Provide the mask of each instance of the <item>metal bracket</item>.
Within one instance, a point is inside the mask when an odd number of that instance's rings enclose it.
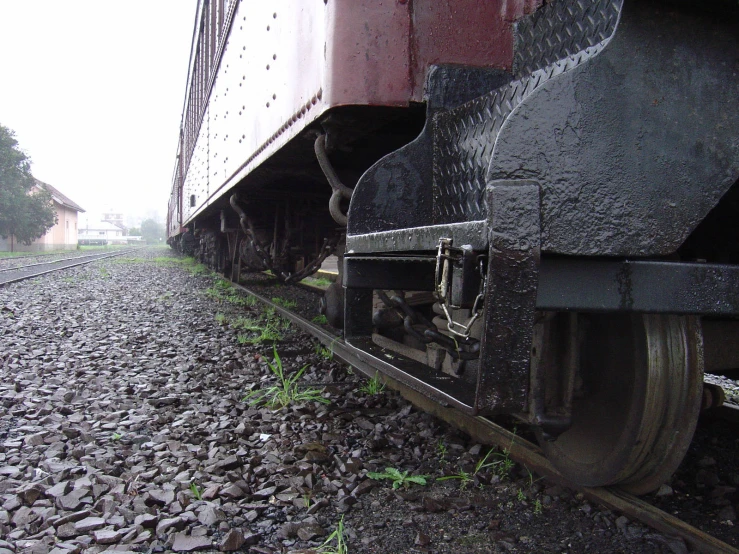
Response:
[[[475,404],[477,411],[494,412],[519,412],[525,410],[528,390],[530,360],[539,276],[541,231],[540,216],[540,190],[537,181],[494,181],[485,189],[488,219],[489,257],[485,298],[485,334],[482,347]]]

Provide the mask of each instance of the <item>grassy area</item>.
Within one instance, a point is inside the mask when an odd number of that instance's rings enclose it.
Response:
[[[205,266],[192,257],[186,257],[182,258],[161,256],[162,257],[147,258],[127,256],[114,259],[113,263],[123,264],[140,263],[152,263],[159,265],[180,266],[188,270],[192,275],[208,275],[212,272]]]
[[[324,288],[328,288],[333,282],[332,280],[322,277],[307,277],[300,282],[315,287]]]

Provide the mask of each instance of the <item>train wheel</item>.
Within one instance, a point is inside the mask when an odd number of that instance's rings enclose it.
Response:
[[[573,402],[573,425],[553,442],[539,440],[550,462],[569,480],[587,486],[617,485],[635,495],[654,491],[674,473],[689,447],[698,418],[701,400],[703,367],[702,340],[699,321],[695,318],[666,315],[581,315],[580,377]]]

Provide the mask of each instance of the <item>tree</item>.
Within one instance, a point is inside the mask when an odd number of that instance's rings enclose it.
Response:
[[[141,236],[141,231],[139,228],[135,227],[132,227],[128,229],[128,235],[131,236]]]
[[[56,224],[57,218],[50,193],[37,185],[30,171],[30,160],[22,150],[20,150],[13,131],[0,124],[0,236],[11,239],[11,252],[14,248],[15,239],[29,246],[33,240],[43,236],[49,228]]]
[[[141,234],[144,240],[148,243],[160,243],[164,238],[164,226],[152,219],[146,219],[141,224]]]

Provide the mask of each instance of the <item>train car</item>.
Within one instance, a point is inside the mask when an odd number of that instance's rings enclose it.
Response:
[[[199,5],[168,216],[169,243],[188,248],[197,236],[210,265],[237,278],[243,269],[268,269],[285,282],[295,282],[315,271],[329,253],[339,256],[339,282],[328,289],[323,306],[332,325],[343,330],[346,343],[381,371],[441,403],[475,415],[511,414],[533,427],[547,456],[566,478],[582,485],[618,485],[638,494],[654,490],[674,472],[689,446],[700,410],[704,371],[739,367],[739,109],[739,7],[734,0],[489,0],[298,0],[266,3],[202,0]]]

